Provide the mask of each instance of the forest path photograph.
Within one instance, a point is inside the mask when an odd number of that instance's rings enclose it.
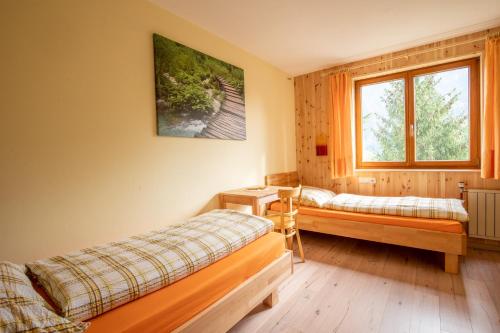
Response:
[[[225,139],[233,139],[244,140],[246,136],[245,115],[244,102],[235,88],[225,81],[222,77],[217,77],[225,94],[225,98],[222,104],[220,111],[210,119],[208,121],[208,125],[202,131],[199,136],[203,137]]]
[[[159,136],[180,136],[184,137],[241,140],[246,140],[246,129],[244,91],[244,73],[242,69],[156,34],[153,35],[155,75],[157,122],[157,131]]]

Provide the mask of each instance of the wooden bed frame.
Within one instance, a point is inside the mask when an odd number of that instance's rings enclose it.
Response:
[[[299,229],[365,240],[429,250],[436,251],[444,253],[444,263],[445,272],[458,274],[459,270],[459,256],[466,255],[467,243],[467,236],[465,231],[460,234],[398,226],[378,224],[366,222],[345,220],[333,218],[320,217],[301,214],[299,213],[297,218]],[[266,184],[278,186],[297,186],[299,181],[297,172],[290,172],[266,176]]]
[[[271,307],[275,305],[278,301],[278,295],[277,290],[279,285],[288,277],[293,273],[293,263],[291,251],[286,250],[281,257],[275,260],[260,271],[248,279],[242,284],[227,294],[225,296],[172,332],[180,332],[193,333],[202,332],[211,333],[226,332],[245,316],[261,302]]]

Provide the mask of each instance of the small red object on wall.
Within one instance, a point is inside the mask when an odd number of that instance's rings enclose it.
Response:
[[[316,156],[327,156],[328,154],[327,145],[316,145]]]
[[[322,134],[320,134],[316,136],[316,156],[326,156],[328,155],[328,151],[327,140],[326,135]]]

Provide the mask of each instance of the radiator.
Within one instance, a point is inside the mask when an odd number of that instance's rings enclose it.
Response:
[[[468,211],[470,216],[469,227],[469,236],[472,237],[488,239],[500,240],[500,190],[468,189]]]

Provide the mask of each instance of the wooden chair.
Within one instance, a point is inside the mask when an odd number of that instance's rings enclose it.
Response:
[[[297,171],[294,171],[290,172],[286,172],[274,174],[266,175],[265,180],[266,185],[279,186],[285,186],[296,187],[300,185],[299,177]]]
[[[288,249],[293,250],[293,236],[296,236],[300,255],[303,263],[305,261],[297,220],[297,216],[300,205],[302,193],[302,187],[299,185],[298,187],[287,189],[278,189],[278,196],[280,200],[281,206],[280,214],[275,214],[267,215],[266,217],[274,222],[274,229],[284,234]],[[293,198],[297,198],[296,206],[294,210],[293,202]]]

